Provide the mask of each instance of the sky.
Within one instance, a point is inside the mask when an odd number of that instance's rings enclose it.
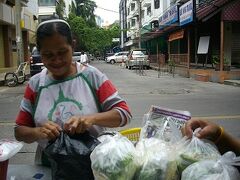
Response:
[[[104,21],[104,25],[108,24],[112,24],[115,20],[119,20],[119,13],[108,11],[107,11],[108,10],[111,10],[119,12],[119,6],[120,0],[94,0],[99,8],[96,8],[95,14],[100,16]],[[105,9],[100,9],[103,8]],[[108,9],[106,10],[103,10],[106,9]]]

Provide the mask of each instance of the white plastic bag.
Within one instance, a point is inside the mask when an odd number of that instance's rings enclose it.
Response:
[[[97,146],[93,151],[90,156],[92,169],[93,170],[94,178],[97,180],[131,180],[134,175],[137,166],[134,160],[135,154],[135,148],[131,141],[126,138],[119,133],[117,133],[117,134],[113,136],[106,136],[102,143]]]
[[[11,158],[13,156],[20,151],[20,150],[23,146],[23,144],[22,143],[15,140],[2,139],[1,141],[0,139],[0,162],[4,161]]]
[[[178,178],[177,167],[177,166],[173,152],[171,147],[169,146],[170,144],[160,139],[154,138],[145,138],[147,139],[143,139],[137,143],[136,148],[136,160],[138,161],[138,165],[139,165],[136,172],[135,177],[136,180],[169,180],[174,180]]]
[[[219,158],[221,155],[216,146],[210,141],[206,139],[200,139],[195,136],[195,134],[201,129],[199,128],[193,132],[193,135],[191,139],[188,139],[185,137],[178,143],[176,148],[178,149],[178,161],[177,159],[178,167],[179,171],[181,172],[188,166],[198,161],[202,160],[211,159],[215,160]]]
[[[239,166],[240,164],[240,157],[236,157],[236,155],[232,152],[227,152],[217,160],[205,160],[197,162],[189,166],[183,171],[181,180],[238,180],[240,179],[240,175],[238,171],[233,165],[235,165]]]

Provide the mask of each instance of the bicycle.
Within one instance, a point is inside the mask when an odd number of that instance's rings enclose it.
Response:
[[[4,77],[5,83],[6,85],[10,87],[14,87],[19,84],[23,84],[26,80],[26,78],[25,71],[28,64],[27,62],[22,62],[18,67],[18,69],[14,72],[9,72],[5,74],[5,79]]]

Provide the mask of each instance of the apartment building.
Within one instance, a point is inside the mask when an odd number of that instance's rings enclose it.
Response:
[[[17,59],[17,48],[16,27],[16,21],[15,14],[16,16],[15,4],[15,0],[0,0],[0,68],[16,68],[17,64],[18,64]],[[34,34],[37,21],[36,22],[37,12],[37,2],[35,1],[21,0],[20,3],[21,9],[20,16],[21,36],[18,40],[22,43],[23,61],[27,61],[29,55],[28,50],[29,52],[29,41],[32,42],[32,38]]]

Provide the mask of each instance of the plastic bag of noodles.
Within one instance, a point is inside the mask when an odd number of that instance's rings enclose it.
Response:
[[[240,175],[238,171],[234,166],[240,166],[240,157],[236,157],[236,155],[232,152],[228,152],[216,160],[204,160],[194,163],[186,168],[182,173],[182,180],[238,180],[240,179]]]
[[[136,168],[136,164],[134,159],[135,153],[135,148],[131,141],[126,138],[119,133],[115,133],[117,134],[113,136],[106,136],[102,143],[97,146],[91,154],[90,156],[92,165],[91,166],[93,171],[94,177],[97,180],[131,180],[134,175]]]

